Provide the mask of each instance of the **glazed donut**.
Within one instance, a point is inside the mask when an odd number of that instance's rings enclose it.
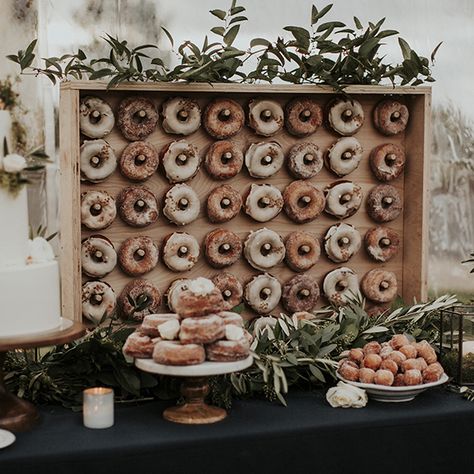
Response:
[[[345,100],[337,97],[328,104],[328,122],[330,127],[337,133],[343,136],[353,136],[360,128],[364,122],[364,112],[360,102],[353,100]]]
[[[346,304],[349,300],[354,298],[359,293],[359,283],[358,278],[355,272],[349,268],[345,267],[340,267],[328,273],[325,277],[323,283],[323,292],[331,304],[338,306]]]
[[[282,262],[285,256],[285,247],[281,238],[275,231],[265,228],[263,228],[256,231],[251,231],[244,243],[244,255],[250,265],[256,269],[261,270],[267,270],[277,265]]]
[[[317,263],[320,255],[320,244],[316,237],[309,233],[301,231],[294,231],[288,235],[285,242],[286,256],[286,263],[291,269],[298,272],[307,271]]]
[[[282,291],[281,285],[276,278],[266,273],[264,273],[253,277],[247,284],[244,291],[244,298],[249,307],[259,314],[269,314],[279,303]]]
[[[217,315],[222,318],[223,321],[226,326],[229,325],[244,327],[244,321],[242,317],[240,314],[230,311],[226,310],[218,313]]]
[[[378,180],[386,182],[397,178],[403,171],[405,163],[405,154],[402,148],[394,144],[389,143],[376,146],[371,152],[369,160],[372,171]]]
[[[118,299],[118,303],[121,310],[122,317],[126,319],[132,319],[136,321],[142,321],[145,316],[147,315],[156,313],[161,303],[161,295],[157,287],[149,281],[142,279],[133,279],[123,289]]]
[[[283,150],[279,144],[275,142],[259,142],[250,145],[245,154],[245,164],[251,177],[258,178],[267,178],[279,171],[283,164],[284,160]]]
[[[177,303],[180,298],[182,293],[187,290],[188,284],[190,280],[182,278],[184,279],[178,279],[173,281],[166,292],[166,299],[168,307],[171,311],[176,312],[176,307]]]
[[[139,332],[134,332],[129,335],[124,344],[122,350],[125,355],[134,358],[151,358],[153,351],[155,343],[150,337]]]
[[[288,169],[293,176],[300,179],[308,179],[313,177],[321,171],[323,164],[323,157],[322,152],[316,144],[309,142],[304,142],[300,143],[297,143],[291,147],[288,153],[287,160]]]
[[[208,344],[224,337],[225,333],[225,325],[223,321],[219,316],[214,314],[195,318],[187,318],[183,320],[179,334],[179,339],[182,344]]]
[[[205,351],[202,345],[194,344],[182,344],[177,341],[158,341],[155,345],[153,353],[153,361],[159,364],[177,366],[197,365],[204,362],[206,356]]]
[[[328,150],[326,157],[326,167],[340,177],[347,175],[354,171],[358,167],[362,157],[363,150],[361,145],[357,139],[353,137],[343,137],[334,143]]]
[[[231,178],[237,175],[241,171],[243,164],[243,153],[234,143],[230,141],[223,140],[212,143],[206,155],[204,163],[208,174],[213,178],[219,180],[223,180]]]
[[[187,181],[193,178],[197,173],[200,167],[200,161],[201,161],[197,147],[189,143],[183,139],[184,140],[175,141],[169,144],[164,148],[162,160],[164,170],[167,178],[170,183],[177,183]]]
[[[323,193],[310,182],[301,180],[290,183],[283,192],[284,205],[284,209],[288,217],[295,222],[300,224],[310,222],[320,215],[325,206],[325,198]]]
[[[228,362],[240,360],[247,358],[250,352],[250,343],[245,335],[241,339],[236,341],[224,340],[220,340],[206,346],[206,356],[207,360],[217,362]]]
[[[98,183],[104,180],[115,171],[117,163],[117,159],[111,146],[105,141],[105,140],[99,139],[98,140],[88,141],[84,141],[80,149],[80,164],[81,180],[93,183]]]
[[[145,97],[134,96],[123,99],[119,104],[117,125],[124,137],[128,140],[132,141],[143,140],[153,132],[158,122],[159,117],[153,102]]]
[[[323,112],[321,107],[315,100],[308,98],[295,98],[288,103],[285,108],[286,122],[286,130],[291,134],[300,137],[304,137],[316,132],[317,129],[321,126],[323,119]]]
[[[115,199],[106,192],[104,191],[88,191],[81,194],[81,223],[86,227],[92,230],[99,230],[104,229],[111,225],[116,216],[116,206]]]
[[[83,284],[82,289],[82,315],[87,319],[97,324],[99,324],[105,317],[109,317],[114,313],[116,306],[116,297],[114,291],[111,286],[104,282],[100,281],[90,281]]]
[[[244,124],[245,118],[244,112],[241,106],[236,101],[229,99],[216,99],[206,106],[204,114],[204,126],[208,134],[217,139],[226,139],[238,134]]]
[[[365,235],[365,246],[368,254],[375,260],[381,262],[385,262],[397,255],[400,245],[400,239],[398,233],[394,230],[387,227],[380,226],[369,229]]]
[[[267,184],[252,184],[249,192],[245,201],[244,209],[245,213],[258,222],[266,222],[272,219],[278,215],[283,207],[283,197],[280,191],[275,186]]]
[[[111,241],[102,235],[91,235],[91,236],[83,240],[81,246],[81,262],[82,272],[86,275],[97,278],[103,277],[113,270],[117,262],[117,255],[114,247]]]
[[[123,242],[118,252],[118,258],[120,266],[124,273],[131,276],[140,276],[153,270],[156,266],[158,262],[159,251],[157,246],[150,237],[144,236],[139,236],[135,237],[130,237]]]
[[[127,187],[121,191],[117,198],[118,212],[122,220],[127,224],[134,227],[144,227],[155,222],[157,220],[159,213],[157,200],[153,193],[146,187]]]
[[[249,126],[254,130],[256,134],[267,137],[273,136],[283,127],[284,119],[284,113],[282,108],[276,101],[263,99],[254,99],[249,102]]]
[[[236,191],[231,185],[221,185],[212,190],[207,199],[207,212],[209,220],[214,223],[221,223],[226,222],[234,218],[239,212],[242,206],[242,198],[238,191]]]
[[[92,96],[87,96],[81,99],[79,111],[80,121],[80,129],[81,133],[89,138],[97,139],[102,138],[109,134],[113,129],[115,122],[114,114],[109,104],[100,98]]]
[[[361,288],[364,295],[369,299],[378,303],[387,303],[391,301],[396,297],[398,289],[397,280],[395,274],[389,271],[378,269],[373,269],[366,273],[361,282]]]
[[[150,143],[142,141],[137,141],[129,144],[122,153],[119,163],[120,170],[123,176],[132,181],[140,182],[148,179],[156,172],[159,162],[159,158],[158,153],[154,146]]]
[[[221,293],[224,301],[223,307],[224,311],[228,311],[237,306],[241,303],[243,294],[243,289],[241,284],[234,275],[229,273],[221,272],[212,277],[212,281]]]
[[[215,268],[222,268],[230,266],[238,260],[242,253],[242,243],[237,234],[225,229],[215,229],[207,234],[204,240],[205,255],[209,264]]]
[[[324,245],[327,256],[332,261],[336,263],[341,263],[346,262],[355,254],[359,251],[361,244],[361,238],[360,234],[351,224],[341,223],[332,226],[327,232],[324,239]]]
[[[283,285],[282,292],[282,304],[285,309],[290,312],[311,311],[315,306],[319,298],[320,293],[318,284],[312,276],[304,274],[300,274],[293,277]]]
[[[383,184],[375,187],[370,191],[367,200],[367,211],[371,218],[377,222],[388,222],[397,218],[402,211],[402,202],[401,197],[397,189],[390,185],[383,185]]]
[[[163,324],[172,320],[176,320],[179,324],[180,319],[178,315],[174,313],[165,313],[163,314],[151,314],[144,317],[142,322],[138,330],[140,333],[146,335],[150,337],[161,337],[159,327]]]
[[[405,130],[409,119],[409,112],[407,107],[403,104],[397,101],[390,99],[384,99],[374,108],[374,125],[380,133],[389,136],[398,134]]]
[[[326,198],[326,205],[325,209],[326,213],[330,214],[340,219],[343,219],[351,216],[356,213],[360,206],[362,201],[362,190],[360,186],[350,181],[341,180],[328,185],[324,190]]]
[[[201,110],[197,102],[191,99],[182,97],[177,97],[169,99],[163,103],[162,110],[163,121],[162,126],[165,132],[171,134],[189,135],[199,129],[201,122]]]
[[[198,259],[200,253],[199,244],[195,237],[185,232],[176,232],[165,237],[163,246],[162,257],[164,264],[171,270],[177,272],[181,272],[189,270],[194,266]]]
[[[189,186],[185,184],[177,184],[168,190],[165,196],[165,204],[163,210],[163,214],[173,223],[177,225],[185,225],[191,223],[198,217],[200,210],[200,201],[195,191]]]

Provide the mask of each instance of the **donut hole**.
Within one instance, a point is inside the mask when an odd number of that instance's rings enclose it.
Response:
[[[263,256],[267,256],[271,253],[272,249],[272,245],[269,243],[264,243],[260,248],[260,252]]]
[[[222,292],[223,299],[226,301],[228,301],[232,296],[232,291],[229,289],[224,289]]]
[[[175,162],[177,166],[183,166],[187,164],[188,158],[187,154],[183,153],[181,153],[176,156]]]
[[[382,280],[379,285],[379,291],[384,292],[390,289],[390,283],[388,281],[384,280]]]
[[[302,256],[304,256],[311,252],[311,246],[306,244],[304,244],[299,247],[298,248],[298,254]]]
[[[341,280],[337,282],[335,286],[336,291],[340,292],[345,291],[348,286],[348,282],[345,280]]]
[[[342,194],[339,199],[339,202],[341,205],[345,205],[352,200],[352,195],[348,193],[344,193],[346,194]]]
[[[269,154],[263,157],[262,157],[260,161],[261,165],[266,166],[267,166],[271,165],[273,161],[273,157]]]
[[[92,252],[91,256],[92,260],[96,263],[102,263],[106,260],[104,260],[104,255],[102,251],[98,249],[96,249]]]
[[[397,110],[393,112],[392,113],[390,116],[390,121],[393,122],[398,122],[401,118],[401,113]]]
[[[265,208],[269,206],[271,202],[270,198],[266,196],[264,196],[258,201],[257,206],[261,208]]]
[[[353,120],[353,116],[354,116],[353,110],[348,108],[349,109],[345,109],[341,114],[341,119],[345,122],[349,122]]]
[[[188,120],[189,116],[189,114],[187,110],[185,109],[180,109],[177,113],[177,119],[181,122],[185,122]]]
[[[300,113],[298,117],[301,122],[308,122],[311,118],[311,112],[309,109],[305,109]]]
[[[311,202],[311,197],[307,195],[303,195],[298,199],[297,204],[299,208],[305,208],[309,206]]]
[[[137,167],[145,165],[145,164],[147,160],[146,156],[142,154],[138,154],[134,159],[134,163]]]
[[[232,160],[233,156],[231,152],[230,151],[226,151],[221,155],[220,160],[223,165],[227,165]]]
[[[132,119],[136,124],[141,124],[145,122],[147,120],[148,116],[148,115],[145,109],[140,109],[133,114]]]
[[[222,209],[227,209],[231,204],[231,200],[229,198],[225,197],[220,201],[220,205]]]
[[[387,153],[389,154],[385,155],[384,161],[386,165],[390,167],[394,166],[395,163],[397,159],[397,156],[393,153]]]
[[[272,293],[270,288],[265,287],[260,291],[259,295],[262,300],[266,300],[271,296],[271,292]]]
[[[147,206],[144,200],[139,199],[133,204],[135,205],[133,207],[135,211],[139,213],[142,212],[146,211],[147,207]]]
[[[178,202],[178,208],[181,210],[186,210],[189,206],[189,200],[186,198],[181,198]]]
[[[97,124],[101,121],[102,115],[99,110],[92,110],[89,115],[89,120],[91,124]]]
[[[139,262],[141,261],[145,258],[146,252],[144,249],[139,248],[134,252],[133,257],[135,261]]]
[[[228,243],[223,243],[218,247],[218,251],[219,253],[224,255],[230,253],[232,250],[232,246]]]
[[[394,202],[394,198],[391,196],[384,196],[381,201],[381,205],[383,209],[387,209],[391,207],[392,206]]]
[[[266,109],[260,113],[260,119],[265,122],[268,122],[272,120],[273,119],[273,115],[271,111],[272,110]]]
[[[303,288],[299,290],[296,295],[297,299],[301,300],[305,300],[310,297],[311,293],[309,289],[307,288]]]
[[[90,208],[90,212],[92,216],[97,216],[101,214],[102,210],[102,205],[98,203],[94,203]]]
[[[218,114],[218,119],[221,121],[226,122],[230,121],[232,117],[232,113],[230,109],[224,108]]]
[[[94,306],[100,306],[102,303],[104,294],[102,293],[95,293],[90,297],[89,302]]]
[[[177,257],[183,258],[187,256],[189,252],[189,251],[188,247],[184,246],[181,246],[178,250],[177,254],[179,256]]]
[[[378,243],[381,248],[386,248],[390,246],[391,244],[391,240],[389,238],[385,237],[384,237],[380,239]]]
[[[94,168],[100,168],[102,165],[103,164],[103,160],[101,155],[95,155],[91,157],[89,161],[91,166]]]
[[[342,236],[338,241],[338,243],[339,247],[344,248],[350,247],[351,241],[347,236]]]
[[[315,160],[315,156],[314,155],[310,153],[306,153],[303,158],[303,162],[305,165],[309,165],[313,164]]]
[[[355,151],[348,149],[350,150],[346,150],[341,154],[341,158],[343,161],[347,161],[352,159],[355,153],[353,152]]]

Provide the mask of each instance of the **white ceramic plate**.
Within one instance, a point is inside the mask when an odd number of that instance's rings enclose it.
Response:
[[[419,394],[430,388],[441,385],[447,382],[449,378],[446,374],[443,374],[439,381],[435,382],[411,386],[406,386],[396,387],[362,383],[350,381],[345,379],[338,373],[337,377],[344,382],[365,390],[370,397],[374,400],[382,402],[404,402],[412,400]]]
[[[0,429],[0,449],[7,447],[14,443],[16,439],[15,435],[9,431],[2,429]]]

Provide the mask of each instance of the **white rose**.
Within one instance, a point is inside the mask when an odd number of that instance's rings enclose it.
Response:
[[[15,154],[9,154],[3,158],[3,169],[8,173],[14,173],[21,172],[26,166],[26,162],[25,158],[19,155]]]
[[[341,381],[336,386],[331,388],[327,391],[326,398],[329,403],[332,407],[355,408],[359,408],[363,407],[367,404],[368,398],[366,393],[364,390]]]
[[[29,252],[28,263],[44,263],[55,259],[54,253],[52,248],[48,241],[41,237],[36,237],[32,240],[29,240]]]

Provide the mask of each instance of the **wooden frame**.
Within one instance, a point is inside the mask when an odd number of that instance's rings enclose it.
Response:
[[[315,271],[320,282],[328,269],[344,265],[365,272],[369,266],[390,269],[392,264],[401,284],[401,293],[405,301],[424,300],[427,295],[428,195],[429,172],[431,87],[348,86],[346,92],[362,102],[366,113],[366,132],[360,131],[365,163],[373,145],[388,142],[401,143],[406,149],[408,158],[405,173],[393,183],[401,191],[405,205],[402,216],[397,219],[395,227],[402,232],[403,245],[397,262],[382,264],[371,261],[362,248],[360,258],[352,264],[333,264],[326,259]],[[114,106],[118,100],[131,93],[153,94],[161,101],[169,96],[183,95],[198,98],[204,105],[210,97],[229,96],[245,101],[252,97],[270,95],[283,103],[293,96],[309,94],[316,98],[320,97],[323,105],[335,92],[331,87],[312,85],[189,84],[179,83],[126,83],[108,90],[105,81],[74,81],[61,84],[60,117],[60,170],[61,268],[63,317],[81,321],[81,289],[80,248],[81,236],[91,233],[81,231],[80,214],[80,191],[89,187],[80,182],[79,158],[80,138],[78,108],[81,94],[105,96]],[[386,95],[402,96],[410,111],[410,121],[405,133],[395,137],[376,136],[372,125],[371,108]],[[365,191],[377,183],[366,163],[354,178],[350,174],[347,178],[360,183]],[[307,230],[314,230],[319,235],[337,220],[325,217],[305,225]],[[339,137],[326,130],[314,134],[314,141],[325,148]],[[218,272],[204,263],[186,274],[172,274],[173,278],[188,277]],[[361,226],[361,231],[375,225],[357,212],[348,222]],[[324,169],[322,179],[315,178],[314,182],[319,188],[339,178]],[[124,240],[124,223],[100,232],[107,236],[116,233]],[[239,224],[245,224],[245,231],[266,226],[239,216]],[[229,271],[237,275],[258,274],[247,265],[247,269],[231,266]],[[285,281],[293,273],[282,263],[275,273]],[[206,145],[212,140],[203,133],[195,138],[204,155]],[[273,138],[288,145],[298,140],[284,132]],[[164,217],[159,217],[160,237],[178,228],[163,224]],[[162,265],[155,278],[169,282],[171,275]],[[296,226],[283,215],[277,227],[288,229]],[[117,170],[118,177],[111,181],[113,191],[125,182]],[[158,236],[146,230],[129,228],[130,235],[139,234]],[[254,181],[245,174],[238,181],[239,188]],[[200,186],[206,192],[206,182],[211,178],[195,178]],[[110,141],[123,147],[124,139],[113,135]],[[244,142],[263,140],[253,133],[253,137],[245,136]],[[283,185],[292,178],[283,176],[275,182]],[[162,137],[156,140],[160,149],[165,142]],[[108,189],[105,181],[102,185],[92,185],[99,189]],[[182,138],[168,135],[166,142]],[[204,221],[200,220],[200,234],[212,229],[201,229]],[[232,221],[221,227],[233,229]],[[121,277],[117,274],[111,278],[117,283]],[[159,187],[167,183],[161,176]],[[215,186],[223,183],[214,181]],[[123,280],[130,279],[123,274]]]

